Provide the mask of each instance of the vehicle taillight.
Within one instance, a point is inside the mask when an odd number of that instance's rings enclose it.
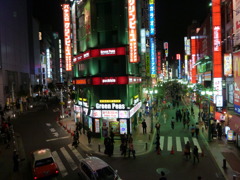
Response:
[[[56,169],[55,174],[58,174],[60,172],[57,170]]]
[[[38,179],[35,175],[34,177],[34,180]]]

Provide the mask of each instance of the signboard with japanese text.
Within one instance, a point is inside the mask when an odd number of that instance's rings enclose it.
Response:
[[[232,76],[233,75],[232,72],[232,54],[230,53],[225,53],[224,56],[224,75],[227,76]]]
[[[232,10],[233,16],[233,31],[234,37],[233,44],[234,42],[233,46],[236,46],[240,44],[240,15],[239,11],[240,7],[240,0],[235,0],[231,1],[233,2],[233,8],[232,6],[233,12]]]
[[[113,110],[102,110],[102,118],[118,118],[118,111],[116,110],[117,111]]]
[[[234,111],[239,114],[240,114],[240,51],[233,53],[233,60],[234,64],[233,66],[234,82]]]

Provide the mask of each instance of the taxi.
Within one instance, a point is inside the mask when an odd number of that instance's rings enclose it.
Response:
[[[51,149],[39,149],[41,150],[37,150],[33,152],[32,153],[32,165],[33,179],[38,179],[43,178],[48,176],[57,175],[59,174],[59,169],[57,164],[54,159],[50,150]]]

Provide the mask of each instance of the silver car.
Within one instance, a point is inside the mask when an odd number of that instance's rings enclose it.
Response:
[[[80,163],[79,167],[79,171],[78,175],[82,178],[80,179],[91,180],[121,180],[121,179],[117,173],[117,170],[115,170],[105,162],[97,157],[88,157],[86,158],[81,160]]]

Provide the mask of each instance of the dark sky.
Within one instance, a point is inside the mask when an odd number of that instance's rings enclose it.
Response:
[[[183,42],[183,38],[187,35],[187,27],[191,24],[193,20],[197,20],[201,23],[209,12],[210,8],[208,5],[211,0],[155,0],[156,14],[156,33],[157,31],[156,38],[169,42],[169,55],[174,56],[178,53],[183,53],[184,46]],[[34,12],[33,10],[34,15],[38,17],[42,23],[43,21],[47,24],[51,24],[53,26],[53,30],[61,33],[62,29],[62,12],[60,4],[64,2],[64,0],[30,0],[33,2]]]
[[[184,38],[187,34],[187,27],[191,24],[194,19],[201,23],[205,18],[209,12],[210,8],[208,5],[211,0],[155,0],[156,12],[156,26],[157,38],[169,42],[169,56],[175,56],[175,54],[179,53],[183,54],[184,46]]]

